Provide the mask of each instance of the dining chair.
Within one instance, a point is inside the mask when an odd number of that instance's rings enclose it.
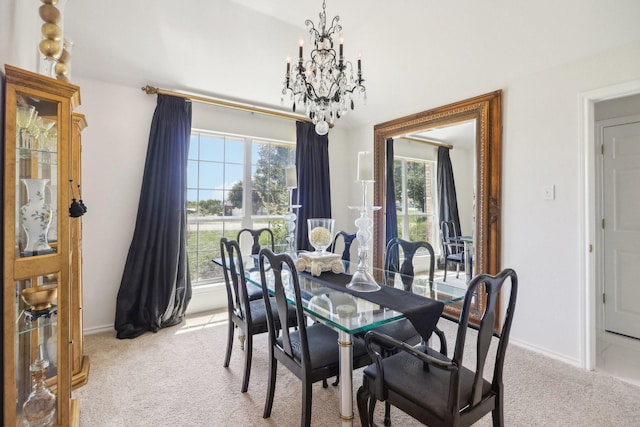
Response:
[[[464,244],[456,240],[458,235],[455,225],[452,221],[441,221],[441,233],[442,251],[444,262],[444,276],[443,281],[446,281],[448,267],[448,263],[452,262],[456,264],[456,278],[459,278],[460,265],[464,265],[465,259],[464,248]]]
[[[260,244],[260,239],[263,235],[267,236],[267,242],[272,251],[274,251],[275,243],[274,233],[271,229],[267,228],[254,229],[246,228],[242,228],[238,233],[236,238],[237,242],[241,243],[241,239],[244,234],[248,234],[251,236],[252,240],[251,255],[258,255],[260,250],[264,246]]]
[[[405,291],[411,292],[415,276],[414,257],[420,248],[426,249],[429,260],[429,283],[430,289],[432,289],[434,269],[435,265],[434,252],[432,247],[427,241],[408,241],[394,236],[387,244],[385,252],[385,257],[384,270],[387,272],[386,277],[387,283],[393,285],[395,273],[401,273],[401,279]],[[400,249],[402,249],[402,257],[400,257]]]
[[[269,337],[269,363],[268,388],[263,417],[268,418],[271,414],[275,391],[277,365],[278,361],[302,381],[302,408],[300,426],[310,426],[312,403],[312,384],[339,374],[339,352],[338,333],[322,323],[306,324],[301,292],[294,262],[287,254],[277,255],[264,247],[259,253],[259,264],[268,321]],[[354,368],[363,366],[371,362],[364,347],[364,343],[361,341],[353,344]],[[291,321],[287,319],[287,307],[295,307],[298,328],[292,332],[288,327]],[[275,299],[268,298],[269,288],[271,281]],[[281,337],[277,336],[278,323],[283,326]],[[294,301],[294,305],[289,304],[288,299]],[[290,273],[283,278],[285,272]]]
[[[504,398],[503,367],[515,307],[517,292],[517,276],[514,270],[506,269],[494,276],[486,274],[477,276],[471,280],[466,291],[458,324],[455,347],[452,359],[425,345],[414,347],[376,331],[370,331],[364,336],[367,349],[374,362],[363,371],[363,384],[357,392],[357,403],[362,426],[373,426],[373,403],[377,400],[388,402],[422,423],[432,426],[469,426],[491,411],[494,426],[504,426],[503,407]],[[506,314],[500,332],[494,332],[499,311],[498,297],[506,282],[510,282]],[[473,347],[475,351],[468,358],[472,359],[471,368],[464,365],[465,344],[470,328],[477,329],[477,341]],[[486,305],[477,327],[469,324],[469,316],[479,298],[486,298]],[[495,359],[491,381],[484,378],[489,353],[494,335],[498,341],[494,349]],[[378,350],[382,347],[395,347],[397,353],[387,357]]]
[[[242,331],[240,335],[241,348],[244,347],[245,355],[244,373],[241,391],[247,392],[251,368],[253,344],[253,335],[268,332],[266,306],[262,298],[251,301],[248,297],[247,286],[241,252],[237,242],[223,237],[220,241],[223,272],[227,292],[228,326],[227,348],[223,366],[228,368],[232,351],[235,329],[238,328]],[[287,318],[286,327],[291,327],[297,324],[295,309],[290,308],[284,316]],[[276,330],[281,327],[278,320],[275,324]]]
[[[412,242],[395,237],[388,242],[385,254],[385,262],[384,266],[385,274],[385,285],[394,286],[394,280],[395,273],[399,273],[405,291],[412,292],[415,273],[414,258],[420,248],[425,249],[428,259],[428,273],[425,291],[429,292],[433,290],[435,267],[435,257],[433,247],[426,241]],[[412,345],[421,344],[422,338],[407,318],[385,324],[375,329],[379,333],[390,336],[397,340]],[[445,356],[447,353],[447,346],[445,334],[437,327],[433,330],[440,342],[440,350]],[[381,346],[378,350],[386,356],[395,353],[395,348]],[[385,425],[390,425],[390,405],[385,402]]]
[[[252,238],[251,254],[257,257],[262,245],[260,243],[261,236],[266,236],[268,244],[272,251],[274,251],[275,243],[274,235],[272,230],[268,228],[253,229],[247,228],[243,228],[237,233],[236,241],[240,244],[242,244],[242,237],[247,234]],[[250,287],[248,290],[248,295],[250,300],[262,298],[262,292],[260,288],[256,287]],[[257,271],[257,259],[255,269]]]
[[[341,238],[343,241],[343,248],[341,258],[342,260],[350,262],[351,260],[350,249],[351,251],[351,246],[356,237],[356,233],[348,233],[342,230],[337,232],[331,245],[329,249],[330,252],[335,252],[338,243]]]

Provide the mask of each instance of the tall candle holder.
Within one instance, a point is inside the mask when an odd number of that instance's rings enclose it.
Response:
[[[286,240],[287,244],[285,251],[285,253],[291,257],[295,261],[297,257],[295,243],[295,235],[297,215],[293,210],[302,207],[298,204],[293,204],[293,192],[296,187],[289,187],[289,211],[284,215],[284,219],[285,227],[287,234]]]
[[[358,230],[356,234],[359,244],[358,254],[359,258],[359,262],[356,270],[350,282],[347,286],[350,289],[362,292],[371,292],[379,290],[380,286],[375,280],[369,271],[368,264],[369,243],[371,239],[371,228],[373,224],[373,220],[369,215],[369,211],[375,211],[380,209],[380,206],[371,206],[367,204],[367,188],[369,184],[375,182],[372,180],[361,180],[362,186],[362,202],[361,206],[349,206],[350,209],[354,209],[360,211],[360,217],[354,221]]]

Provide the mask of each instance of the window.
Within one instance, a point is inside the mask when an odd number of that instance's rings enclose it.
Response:
[[[222,281],[222,270],[210,261],[220,256],[220,237],[235,239],[239,230],[243,228],[271,228],[275,234],[276,251],[282,251],[286,245],[283,215],[288,209],[289,194],[286,188],[285,169],[295,163],[295,143],[278,141],[193,130],[191,136],[187,172],[187,210],[188,232],[187,250],[191,279],[194,286]]]
[[[398,236],[406,240],[414,241],[423,240],[429,242],[437,253],[438,243],[437,223],[435,225],[435,173],[436,163],[432,161],[411,159],[396,156],[394,162],[394,181],[396,197],[396,206],[398,222]]]

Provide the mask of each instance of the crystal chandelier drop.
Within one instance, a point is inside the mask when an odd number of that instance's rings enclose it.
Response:
[[[334,17],[328,29],[326,20],[326,5],[324,0],[317,29],[311,20],[306,20],[305,24],[308,28],[310,39],[314,47],[308,60],[303,60],[303,41],[300,42],[298,63],[291,69],[290,58],[287,58],[286,72],[284,86],[282,93],[282,101],[286,94],[290,93],[293,111],[304,105],[306,113],[315,125],[316,132],[320,135],[326,135],[329,129],[329,125],[334,123],[335,119],[344,116],[350,109],[354,109],[354,92],[359,94],[366,102],[366,89],[363,83],[361,68],[361,58],[357,59],[357,72],[354,77],[354,68],[350,61],[345,61],[343,54],[343,42],[340,38],[338,53],[334,48],[333,36],[340,35],[342,28],[339,24],[339,16]]]

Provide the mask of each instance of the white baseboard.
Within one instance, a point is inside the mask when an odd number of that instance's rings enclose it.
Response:
[[[545,348],[541,347],[522,341],[515,339],[510,338],[509,343],[517,346],[543,355],[559,361],[579,368],[584,369],[579,359],[570,358],[565,355],[551,351]]]
[[[110,325],[106,325],[83,329],[83,333],[84,335],[88,335],[111,331],[115,333],[114,326],[115,325],[111,324]]]

